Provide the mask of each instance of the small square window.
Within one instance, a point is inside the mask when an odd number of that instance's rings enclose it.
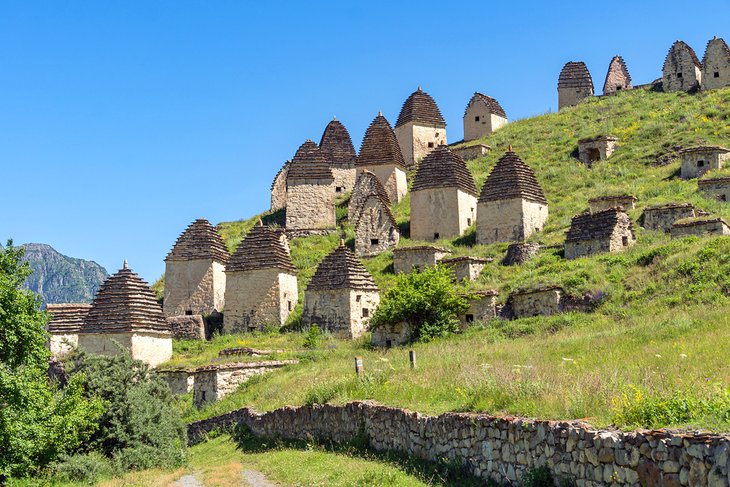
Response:
[[[356,302],[360,302],[361,300],[361,295],[356,295]]]
[[[337,187],[336,186],[335,191],[338,193],[342,192],[342,187]]]
[[[438,240],[440,238],[440,234],[437,232],[438,233],[434,233],[434,240]]]
[[[185,313],[186,316],[191,316],[193,314],[192,310],[186,310]]]
[[[718,73],[717,71],[713,73],[713,77],[715,78],[719,78],[719,71]]]
[[[287,301],[287,307],[288,311],[292,312],[292,303],[291,301]]]
[[[434,143],[432,142],[428,142],[428,148],[434,148]]]
[[[475,122],[479,122],[480,120],[480,116],[475,116]]]
[[[727,200],[727,196],[724,194],[722,194],[721,196],[720,194],[719,201],[726,202]]]
[[[435,135],[436,138],[438,138],[440,134],[439,132],[436,132]]]
[[[680,79],[683,77],[681,72],[679,73],[677,73],[677,78],[681,78]]]
[[[363,308],[362,311],[362,317],[364,318],[369,316],[369,309],[367,308]]]
[[[467,226],[469,226],[473,223],[472,222],[471,218],[467,218]]]
[[[704,167],[705,163],[705,161],[703,160],[699,160],[697,163],[697,167]]]
[[[465,319],[466,322],[469,323],[473,323],[474,321],[474,315],[472,314],[466,314]]]
[[[206,391],[203,390],[202,393],[202,401],[206,401]]]
[[[379,239],[372,239],[370,240],[371,246],[373,246],[379,245]]]
[[[622,242],[623,246],[628,246],[629,243],[628,236],[623,236],[622,238]]]

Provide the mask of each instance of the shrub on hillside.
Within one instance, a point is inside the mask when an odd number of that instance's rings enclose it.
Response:
[[[422,272],[416,272],[406,275],[401,273],[397,276],[396,285],[385,294],[371,320],[371,328],[404,322],[408,323],[413,329],[412,339],[425,341],[459,331],[458,315],[468,310],[467,300],[458,294],[454,276],[451,270],[441,265],[433,267],[428,267]]]

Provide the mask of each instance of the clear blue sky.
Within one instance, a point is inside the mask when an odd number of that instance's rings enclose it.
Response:
[[[164,258],[180,232],[194,219],[203,216],[214,223],[247,218],[268,208],[270,182],[279,168],[308,137],[317,142],[325,125],[335,114],[348,128],[358,149],[367,126],[380,109],[393,124],[403,101],[419,84],[436,99],[447,121],[449,141],[461,139],[463,110],[472,93],[478,90],[498,98],[512,120],[557,109],[556,79],[564,62],[585,60],[600,92],[609,61],[615,53],[624,56],[635,83],[647,83],[660,76],[663,60],[674,39],[684,39],[702,56],[707,41],[714,35],[730,38],[730,0],[640,2],[401,2],[393,1],[261,2],[197,0],[137,1],[6,0],[0,3],[0,177],[1,185],[0,240],[47,243],[68,255],[95,260],[114,273],[127,258],[131,267],[151,282],[164,273]]]

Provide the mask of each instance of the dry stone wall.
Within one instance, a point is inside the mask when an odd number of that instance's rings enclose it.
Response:
[[[477,144],[469,146],[450,149],[453,152],[461,157],[465,161],[473,160],[484,156],[488,154],[492,147],[484,144]]]
[[[78,346],[91,354],[114,356],[120,353],[118,344],[131,353],[133,359],[141,360],[153,368],[169,360],[172,356],[172,339],[170,334],[151,332],[136,331],[127,333],[79,333],[78,338]]]
[[[193,315],[185,315],[168,317],[166,321],[170,324],[173,338],[180,339],[205,339],[206,335],[205,322],[203,316],[199,314]]]
[[[179,260],[168,260],[166,264],[165,281],[164,312],[166,316],[173,316],[184,315],[190,312],[194,314],[209,314],[223,309],[226,278],[223,264],[213,260],[196,259],[187,261]]]
[[[728,487],[730,437],[722,435],[695,434],[644,430],[629,432],[593,429],[589,424],[578,421],[549,421],[470,414],[447,413],[437,416],[428,416],[402,409],[378,405],[370,402],[354,402],[342,406],[318,405],[287,407],[264,413],[245,408],[217,417],[193,423],[188,426],[189,443],[194,444],[204,440],[207,432],[240,424],[249,428],[256,436],[268,439],[310,440],[344,443],[364,437],[372,449],[400,453],[417,458],[434,461],[445,459],[461,464],[469,473],[477,477],[509,484],[519,482],[530,469],[546,466],[555,477],[574,482],[577,487],[596,487],[604,485],[625,485],[629,487],[690,486]]]
[[[643,222],[642,226],[646,229],[651,230],[661,230],[665,232],[669,232],[674,222],[683,219],[697,216],[697,211],[692,204],[686,203],[670,204],[646,208],[643,213]]]
[[[308,289],[305,293],[304,307],[302,315],[302,320],[305,326],[315,324],[341,338],[354,340],[366,332],[369,321],[378,305],[380,300],[378,291],[354,290],[348,289],[314,290]]]
[[[403,247],[395,249],[393,257],[394,273],[398,274],[402,272],[405,274],[410,274],[415,269],[419,271],[423,270],[428,266],[434,266],[446,256],[451,253],[449,250],[436,247],[422,246],[424,247]]]
[[[446,145],[447,140],[445,127],[437,127],[420,125],[411,122],[395,127],[394,131],[406,164],[409,167],[413,166],[419,162],[439,145]]]
[[[411,212],[410,233],[412,240],[431,241],[446,238],[453,238],[462,235],[466,230],[476,219],[477,197],[453,187],[445,187],[443,188],[430,188],[411,192],[411,200],[410,204]]]
[[[267,325],[278,326],[284,324],[290,313],[296,305],[298,300],[298,288],[296,276],[285,272],[277,268],[268,268],[243,271],[228,271],[228,286],[226,290],[226,311],[224,315],[224,329],[227,333],[234,332],[244,332],[264,329]]]
[[[548,209],[547,205],[519,198],[503,200],[479,202],[477,211],[476,238],[478,244],[489,244],[499,242],[520,242],[530,237],[533,233],[541,231],[548,217]]]
[[[698,181],[698,188],[706,197],[714,199],[718,201],[725,202],[730,201],[730,177],[723,177],[719,178],[703,179]]]
[[[334,197],[334,189],[329,183],[325,184],[320,181],[314,180],[310,181],[298,181],[294,183],[289,183],[287,188],[286,225],[287,230],[310,229],[330,229],[335,228],[336,224]]]
[[[355,252],[357,256],[368,257],[377,255],[397,245],[400,239],[400,233],[392,214],[383,199],[376,195],[371,195],[363,202],[358,214],[355,232]]]

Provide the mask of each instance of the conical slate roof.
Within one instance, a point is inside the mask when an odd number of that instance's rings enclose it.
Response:
[[[166,258],[166,261],[185,261],[203,259],[211,259],[222,263],[226,263],[230,257],[223,240],[208,220],[201,218],[196,220],[186,228],[186,229],[178,238],[171,251]]]
[[[571,224],[566,236],[566,242],[579,242],[589,240],[605,238],[610,238],[615,230],[616,226],[620,224],[627,227],[633,235],[633,225],[627,214],[621,208],[613,208],[593,213],[587,212],[572,217]]]
[[[47,326],[48,332],[57,334],[64,333],[77,333],[81,328],[91,306],[90,304],[80,303],[68,303],[64,304],[48,304],[46,308],[47,312],[52,316]]]
[[[287,183],[291,181],[313,179],[333,182],[334,179],[326,159],[317,145],[312,140],[308,140],[300,146],[291,162],[289,166],[287,177]]]
[[[663,70],[666,69],[667,63],[681,64],[679,56],[683,52],[689,55],[696,67],[701,68],[702,66],[694,50],[687,44],[684,41],[678,40],[672,45],[667,55],[663,66]]]
[[[508,118],[505,112],[497,100],[491,97],[476,91],[468,103],[467,108],[477,101],[482,103],[486,105],[490,113],[497,115],[504,118]],[[466,109],[465,114],[466,116]]]
[[[592,78],[584,62],[580,61],[581,62],[569,62],[565,64],[561,71],[558,82],[558,88],[582,88],[589,87],[593,90],[593,83]]]
[[[386,118],[380,112],[368,128],[364,136],[357,162],[357,166],[380,165],[386,165],[393,164],[401,166],[405,169],[405,163],[401,150],[394,132]]]
[[[325,290],[346,289],[369,290],[377,291],[378,289],[371,275],[349,249],[345,246],[342,240],[340,246],[324,258],[317,268],[307,287],[307,290]]]
[[[264,225],[259,221],[258,225],[253,228],[239,245],[226,268],[226,272],[237,271],[245,271],[274,268],[294,274],[296,270],[292,262],[286,236],[283,231]]]
[[[319,146],[322,153],[331,167],[339,167],[350,168],[354,167],[355,161],[357,155],[355,150],[349,133],[344,125],[334,118],[326,127],[323,133]]]
[[[135,273],[129,269],[125,260],[124,267],[104,282],[95,297],[87,314],[82,327],[79,333],[127,333],[135,331],[154,331],[160,333],[171,334],[171,327],[166,321],[162,310],[148,284]]]
[[[412,187],[412,191],[416,191],[437,188],[456,188],[476,196],[478,192],[471,174],[462,158],[450,150],[445,145],[441,145],[425,157],[418,166]]]
[[[419,87],[407,98],[402,107],[395,126],[395,128],[410,122],[432,126],[441,127],[445,127],[446,123],[440,111],[433,98]]]
[[[479,198],[479,202],[494,201],[521,198],[547,205],[547,201],[532,169],[521,160],[511,149],[500,159],[490,173],[483,187]]]
[[[621,88],[625,89],[631,86],[631,77],[622,56],[616,55],[611,60],[604,83],[603,92],[606,93],[611,93],[615,91],[617,82],[621,82]]]

